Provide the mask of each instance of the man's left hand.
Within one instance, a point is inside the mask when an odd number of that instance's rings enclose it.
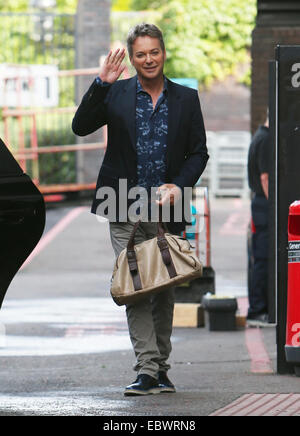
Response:
[[[178,200],[181,196],[181,190],[177,185],[173,184],[164,184],[158,187],[158,191],[156,192],[161,194],[161,196],[160,200],[156,200],[156,203],[161,206],[162,206],[169,203],[170,205],[174,205]]]

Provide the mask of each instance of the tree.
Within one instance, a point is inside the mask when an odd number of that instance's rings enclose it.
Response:
[[[157,23],[163,32],[167,49],[166,74],[171,77],[193,77],[198,79],[201,84],[208,85],[214,80],[222,80],[227,76],[235,73],[238,65],[249,61],[249,48],[251,44],[251,32],[254,26],[254,21],[256,10],[256,0],[172,0],[161,9],[161,18]]]
[[[115,11],[127,11],[131,10],[131,0],[112,0],[112,10]]]
[[[56,8],[57,12],[68,13],[74,13],[76,12],[78,0],[56,0],[57,6]]]
[[[133,10],[153,10],[158,9],[167,4],[168,4],[169,0],[130,0],[130,8]]]
[[[11,0],[8,2],[3,2],[3,4],[0,4],[0,12],[19,12],[26,11],[28,8],[28,0]]]

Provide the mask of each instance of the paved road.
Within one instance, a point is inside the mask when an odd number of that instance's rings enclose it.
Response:
[[[170,361],[172,368],[170,375],[177,387],[177,393],[141,398],[123,398],[123,387],[134,380],[133,368],[134,358],[127,332],[124,308],[116,306],[109,296],[109,284],[114,258],[108,235],[108,223],[98,222],[88,209],[75,207],[49,210],[47,214],[47,228],[38,250],[31,260],[15,277],[8,292],[0,317],[3,332],[0,343],[0,415],[77,415],[132,416],[146,415],[175,416],[181,415],[192,416],[208,415],[242,397],[251,393],[299,393],[300,389],[295,384],[295,376],[277,376],[274,362],[276,355],[275,328],[262,331],[255,329],[232,332],[210,332],[208,327],[195,329],[174,328],[173,351]],[[235,295],[241,297],[246,297],[246,230],[249,219],[249,201],[237,199],[212,199],[212,263],[217,275],[217,293]]]
[[[247,296],[247,277],[246,273],[247,263],[247,230],[250,219],[250,204],[249,200],[237,198],[219,198],[217,199],[211,199],[211,212],[212,230],[211,234],[212,244],[212,264],[216,273],[216,288],[219,295],[226,295]]]

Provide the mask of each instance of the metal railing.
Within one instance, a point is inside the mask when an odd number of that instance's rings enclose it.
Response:
[[[22,64],[26,65],[31,64],[56,64],[61,70],[72,69],[75,65],[75,50],[74,37],[76,33],[76,15],[59,13],[45,12],[0,12],[0,35],[2,47],[0,53],[0,64],[10,62],[8,63]]]
[[[194,188],[195,192],[195,201],[192,201],[192,205],[194,206],[195,213],[192,212],[192,217],[195,221],[194,225],[187,227],[185,232],[182,234],[188,239],[193,239],[195,246],[195,252],[197,256],[202,262],[204,267],[211,267],[211,221],[211,217],[209,197],[209,189],[206,187],[198,187],[200,186]]]
[[[40,156],[45,155],[62,154],[81,151],[99,150],[106,148],[106,128],[104,128],[104,138],[103,142],[79,144],[74,143],[49,145],[43,145],[43,138],[39,138],[38,126],[38,121],[44,120],[44,124],[47,125],[46,118],[52,115],[61,118],[66,114],[70,116],[63,121],[64,129],[68,129],[75,140],[75,136],[71,131],[71,120],[77,108],[76,106],[68,107],[49,107],[40,108],[32,107],[26,108],[22,107],[21,88],[21,81],[25,75],[6,78],[1,77],[4,82],[4,94],[6,91],[8,81],[14,81],[18,96],[19,107],[15,108],[3,107],[2,114],[4,129],[4,140],[19,163],[24,172],[29,172],[34,182],[38,187],[42,193],[65,192],[94,189],[97,183],[76,183],[76,179],[70,183],[59,183],[49,184],[41,183],[40,178]],[[100,68],[91,68],[87,69],[82,69],[57,71],[57,78],[71,78],[74,83],[76,78],[87,76],[94,76],[98,74]],[[37,77],[27,76],[29,87],[29,91],[34,89],[34,84]],[[14,135],[11,134],[10,127],[14,122]]]
[[[233,196],[246,197],[249,192],[247,173],[248,150],[251,138],[250,133],[246,131],[235,131],[213,132],[209,131],[207,134],[207,144],[210,157],[206,168],[199,182],[200,186],[208,186],[212,196]]]

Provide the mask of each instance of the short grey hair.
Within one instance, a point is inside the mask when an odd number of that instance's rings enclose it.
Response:
[[[144,23],[140,23],[142,24],[138,24],[131,29],[130,30],[127,37],[127,47],[129,55],[131,58],[133,56],[133,52],[132,47],[136,39],[141,36],[148,36],[153,38],[157,38],[159,40],[162,51],[165,51],[165,46],[162,33],[161,31],[156,25],[152,24]]]

